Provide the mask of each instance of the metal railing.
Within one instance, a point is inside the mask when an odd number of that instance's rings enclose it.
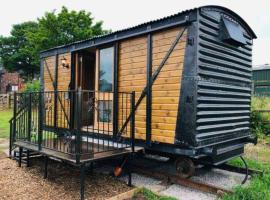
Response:
[[[46,149],[65,154],[70,159],[74,159],[78,163],[82,160],[93,158],[95,154],[107,152],[131,147],[134,152],[135,111],[133,112],[135,101],[135,92],[129,93],[121,92],[117,93],[115,100],[113,92],[106,92],[82,90],[74,91],[49,91],[41,92],[19,93],[14,93],[14,115],[10,122],[10,154],[14,143],[23,142],[35,146],[39,151],[46,150]],[[127,123],[127,117],[132,116]],[[125,129],[122,128],[126,122]],[[121,134],[118,133],[121,129]]]

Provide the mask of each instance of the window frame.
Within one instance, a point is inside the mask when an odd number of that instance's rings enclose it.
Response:
[[[114,69],[115,65],[114,67],[115,61],[115,49],[114,45],[105,45],[107,46],[103,46],[98,49],[98,71],[96,80],[97,78],[97,91],[100,92],[105,92],[109,93],[114,91]],[[100,72],[101,64],[100,66],[101,62],[101,50],[106,49],[110,49],[108,48],[112,48],[112,58],[113,56],[112,63],[112,89],[109,91],[100,91]]]

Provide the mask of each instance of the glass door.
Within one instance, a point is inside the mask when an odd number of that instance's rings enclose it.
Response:
[[[109,48],[104,48],[97,50],[96,55],[97,53],[96,80],[96,92],[95,96],[97,101],[95,119],[95,128],[99,130],[100,133],[109,134],[107,133],[112,133],[113,113],[113,76],[114,70],[113,72],[114,66],[114,48],[112,47],[107,47]]]

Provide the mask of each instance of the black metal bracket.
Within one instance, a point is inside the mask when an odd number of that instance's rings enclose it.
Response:
[[[148,146],[151,146],[151,133],[152,127],[151,129],[152,117],[152,89],[151,85],[152,79],[152,36],[150,32],[147,37],[147,86],[146,105],[146,142]]]

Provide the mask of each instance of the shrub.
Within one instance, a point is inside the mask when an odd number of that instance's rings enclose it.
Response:
[[[36,92],[40,91],[40,84],[39,80],[34,80],[26,83],[24,88],[23,91],[24,92]]]
[[[251,127],[253,134],[254,134],[259,137],[261,137],[270,133],[270,124],[266,123],[264,122],[268,122],[270,123],[270,112],[258,112],[260,110],[268,110],[270,111],[270,97],[252,97],[251,106]]]

